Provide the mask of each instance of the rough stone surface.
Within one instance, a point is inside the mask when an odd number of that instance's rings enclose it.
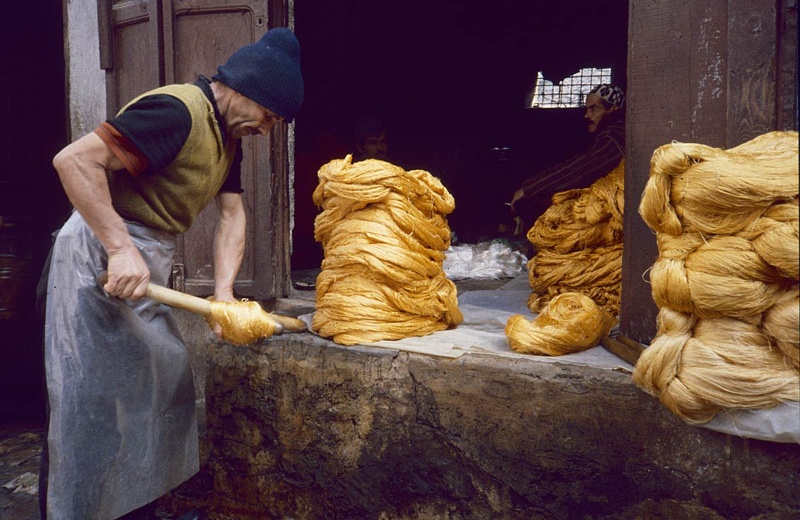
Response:
[[[4,425],[0,427],[0,518],[4,520],[39,520],[38,489],[38,479],[40,464],[41,449],[43,441],[43,429],[39,423],[16,423],[12,425]]]
[[[205,395],[207,407],[206,456],[201,474],[170,496],[175,503],[190,503],[207,511],[210,518],[381,519],[408,518],[451,519],[626,518],[796,519],[800,510],[800,446],[745,439],[687,425],[633,385],[630,374],[564,364],[466,355],[455,360],[366,347],[342,347],[308,333],[272,337],[247,348],[214,342],[209,348]]]

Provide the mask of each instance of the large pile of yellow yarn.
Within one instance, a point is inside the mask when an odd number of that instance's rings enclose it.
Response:
[[[537,313],[556,295],[567,292],[575,292],[587,295],[597,304],[613,315],[618,314],[621,277],[623,237],[624,181],[624,159],[613,171],[587,188],[566,191],[555,194],[552,199],[552,205],[536,221],[527,234],[528,240],[534,245],[536,252],[528,264],[529,281],[533,291],[528,302],[529,309]]]
[[[450,243],[450,230],[446,218],[455,208],[455,199],[436,177],[423,170],[407,171],[388,162],[371,159],[353,163],[350,155],[325,164],[318,172],[319,183],[313,195],[314,204],[323,209],[315,221],[315,239],[322,244],[324,257],[316,285],[316,308],[311,328],[319,334],[345,345],[426,335],[460,323],[464,319],[458,307],[456,287],[446,276],[442,268],[445,253]]]
[[[798,239],[798,132],[770,132],[727,151],[698,144],[675,143],[659,147],[652,156],[650,176],[640,206],[640,215],[657,234],[659,256],[650,273],[653,299],[659,308],[657,336],[635,365],[633,379],[638,386],[659,398],[673,413],[693,423],[707,422],[724,409],[761,409],[800,399],[800,306],[798,286],[800,263],[800,243]]]

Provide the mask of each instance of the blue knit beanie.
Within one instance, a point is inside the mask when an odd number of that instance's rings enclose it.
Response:
[[[266,32],[258,42],[243,47],[232,54],[226,63],[218,68],[218,72],[211,78],[222,83],[282,117],[288,122],[292,121],[298,113],[302,103],[304,86],[300,68],[300,46],[294,34],[288,28],[275,28]]]

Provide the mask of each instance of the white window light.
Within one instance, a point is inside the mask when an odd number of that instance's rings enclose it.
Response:
[[[568,108],[581,107],[586,94],[597,85],[611,82],[612,68],[583,68],[576,73],[566,78],[557,84],[545,79],[541,71],[537,72],[537,78],[533,89],[529,96],[527,108]]]

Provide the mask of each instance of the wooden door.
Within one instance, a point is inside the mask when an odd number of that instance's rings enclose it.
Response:
[[[646,275],[658,256],[655,236],[638,215],[640,197],[648,179],[651,157],[656,148],[673,141],[692,142],[729,149],[770,130],[797,130],[797,0],[756,0],[749,2],[718,0],[675,0],[671,2],[631,0],[629,14],[626,175],[625,240],[620,328],[625,335],[643,343],[649,343],[657,332],[657,310]]]
[[[107,71],[108,113],[112,115],[129,100],[143,92],[164,84],[194,82],[200,74],[210,78],[236,49],[258,40],[271,26],[285,25],[287,7],[284,2],[268,2],[264,0],[145,0],[132,4],[128,1],[112,0],[105,12],[100,1],[102,65]],[[287,132],[276,127],[269,138],[247,136],[242,141],[244,154],[242,170],[243,199],[248,221],[245,255],[234,289],[238,296],[261,300],[272,300],[287,294],[289,282],[288,241],[289,217],[288,196],[289,158]],[[213,293],[213,263],[212,248],[214,229],[218,214],[213,202],[201,212],[191,229],[179,237],[172,285],[192,294],[208,295]]]

